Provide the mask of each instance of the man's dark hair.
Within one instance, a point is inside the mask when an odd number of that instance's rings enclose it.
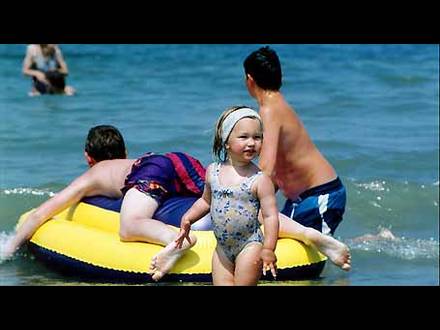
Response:
[[[251,53],[244,61],[244,65],[245,75],[250,74],[253,78],[258,86],[263,89],[266,90],[278,91],[282,85],[282,73],[280,61],[275,51],[268,46],[259,49]]]
[[[116,127],[109,125],[100,125],[98,126],[92,127],[89,131],[85,145],[85,150],[91,158],[98,162],[103,160],[118,159],[126,159],[126,149],[124,140],[122,135]]]

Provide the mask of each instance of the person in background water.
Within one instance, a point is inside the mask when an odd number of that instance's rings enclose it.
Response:
[[[30,96],[46,94],[56,94],[75,95],[75,88],[66,85],[65,81],[68,74],[68,68],[61,51],[57,45],[53,44],[32,44],[27,46],[26,54],[23,63],[23,74],[32,77],[33,84]]]

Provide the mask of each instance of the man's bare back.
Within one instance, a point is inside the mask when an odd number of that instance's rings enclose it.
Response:
[[[114,159],[112,160],[107,160],[99,162],[85,173],[85,176],[90,175],[87,179],[93,187],[87,194],[87,196],[102,195],[112,198],[119,198],[123,196],[121,190],[124,186],[125,179],[130,172],[135,159]]]
[[[294,110],[287,103],[281,93],[275,92],[268,92],[259,111],[265,124],[265,141],[260,159],[260,163],[263,169],[267,168],[272,170],[271,176],[276,184],[283,192],[285,196],[293,200],[297,198],[299,194],[310,188],[329,182],[337,177],[336,172],[330,164],[322,155],[311,140],[302,122]],[[268,162],[268,157],[274,160]],[[275,143],[277,148],[272,148]]]

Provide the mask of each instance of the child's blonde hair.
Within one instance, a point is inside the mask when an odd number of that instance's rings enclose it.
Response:
[[[227,109],[223,112],[217,121],[215,127],[215,131],[212,150],[214,159],[217,161],[223,162],[226,161],[228,156],[225,145],[227,141],[222,141],[222,133],[223,123],[226,117],[227,117],[232,113],[240,109],[247,108],[251,108],[247,106],[241,105],[239,106],[234,106]],[[250,116],[249,118],[258,118],[256,117]],[[261,125],[261,120],[260,123]]]

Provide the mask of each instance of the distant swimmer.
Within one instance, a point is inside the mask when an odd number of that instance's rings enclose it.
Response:
[[[359,242],[372,241],[385,240],[396,241],[401,240],[393,234],[390,229],[381,227],[380,226],[378,234],[374,235],[375,234],[366,234],[352,239],[353,242]]]
[[[76,91],[72,86],[67,86],[65,81],[68,74],[68,69],[60,48],[54,44],[31,44],[27,46],[26,55],[23,64],[23,74],[32,77],[33,83],[32,89],[29,95],[32,96],[46,94],[57,94],[74,95]]]

